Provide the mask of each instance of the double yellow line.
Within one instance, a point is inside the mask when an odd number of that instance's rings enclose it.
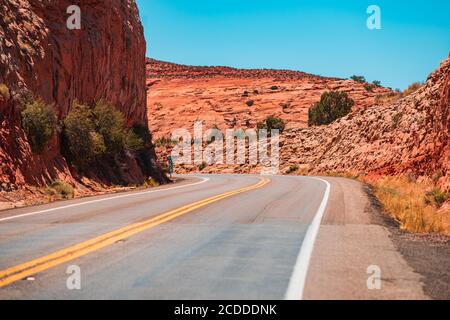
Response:
[[[261,188],[268,184],[270,180],[266,178],[262,178],[257,184],[211,197],[179,208],[159,215],[147,220],[129,225],[86,241],[36,259],[4,270],[0,270],[0,288],[27,277],[90,253],[137,234],[143,231],[153,227],[210,204],[229,197],[242,193]]]

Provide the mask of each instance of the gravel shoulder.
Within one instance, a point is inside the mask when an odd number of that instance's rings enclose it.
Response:
[[[379,203],[373,196],[369,187],[357,181],[341,178],[326,178],[332,186],[329,202],[315,246],[309,269],[304,295],[305,299],[345,299],[392,300],[409,299],[407,300],[450,299],[449,285],[450,251],[450,240],[444,237],[407,234],[399,230],[398,225],[383,209]],[[376,267],[380,270],[381,287],[377,289],[369,288],[368,283],[373,275],[368,269]]]

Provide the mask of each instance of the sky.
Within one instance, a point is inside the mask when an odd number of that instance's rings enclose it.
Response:
[[[147,56],[166,61],[191,65],[222,65],[240,68],[259,68],[292,69],[325,76],[347,78],[353,75],[364,75],[368,81],[378,80],[388,87],[403,89],[415,81],[425,81],[427,77],[450,53],[450,1],[442,0],[301,0],[137,0],[144,27],[147,44]],[[368,5],[377,5],[381,10],[381,30],[371,30],[367,27]]]

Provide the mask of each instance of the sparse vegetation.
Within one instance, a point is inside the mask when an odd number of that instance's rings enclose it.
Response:
[[[438,232],[450,235],[450,210],[444,210],[440,209],[443,203],[449,198],[449,194],[445,193],[440,190],[430,182],[424,182],[412,181],[406,177],[386,177],[375,181],[368,181],[374,188],[375,195],[384,206],[386,211],[392,215],[401,224],[401,229],[409,232],[428,233]],[[426,191],[431,189],[433,191]]]
[[[93,161],[106,154],[107,148],[102,135],[97,132],[96,127],[96,120],[93,110],[87,106],[75,102],[66,118],[64,120],[64,138],[66,139],[67,157],[78,166],[83,166]]]
[[[333,122],[339,118],[345,116],[351,112],[354,102],[345,92],[332,91],[330,92],[326,92],[322,94],[320,101],[315,104],[310,108],[308,113],[309,117],[308,122],[309,126],[325,125]]]
[[[364,89],[367,91],[372,92],[375,88],[376,86],[373,84],[366,83],[364,86]]]
[[[248,100],[246,103],[246,105],[250,107],[254,105],[254,101],[252,100]]]
[[[10,93],[9,89],[7,85],[3,83],[0,83],[0,99],[5,100],[5,101],[10,99]]]
[[[291,165],[287,171],[286,170],[286,174],[291,174],[297,172],[299,170],[299,166],[297,165]]]
[[[381,105],[381,106],[393,104],[393,103],[402,98],[402,94],[398,92],[394,91],[384,94],[378,94],[375,98],[375,102],[377,105]]]
[[[207,163],[206,162],[202,162],[198,167],[199,172],[200,171],[202,171],[207,167]]]
[[[83,166],[101,158],[107,156],[112,157],[126,150],[132,152],[137,152],[145,147],[144,139],[147,139],[149,134],[148,129],[142,128],[136,125],[132,129],[127,129],[125,125],[125,119],[122,113],[114,108],[111,104],[104,100],[100,100],[96,104],[94,108],[75,102],[70,112],[64,120],[64,137],[66,140],[66,147],[69,159],[73,161],[76,165]]]
[[[156,146],[170,146],[178,144],[176,143],[178,142],[174,141],[170,138],[166,137],[162,137],[160,138],[159,138],[154,142]]]
[[[53,108],[44,103],[40,98],[29,97],[23,101],[21,116],[22,116],[22,125],[33,152],[36,153],[41,153],[46,145],[53,135],[57,127],[57,119]]]
[[[56,180],[49,185],[47,189],[48,194],[52,196],[56,196],[59,198],[66,199],[73,198],[74,194],[74,190],[73,186],[65,182],[60,180]]]
[[[275,91],[279,89],[279,87],[274,85],[273,87],[272,85],[270,89],[273,91]]]
[[[381,87],[381,82],[377,80],[374,80],[372,83],[373,85],[377,87]]]
[[[405,97],[418,90],[419,89],[423,86],[423,84],[419,82],[416,82],[412,84],[403,92],[402,96]]]
[[[131,130],[142,140],[144,146],[149,146],[152,140],[152,134],[149,129],[148,126],[136,123],[136,124],[133,125]]]
[[[433,190],[426,193],[426,195],[425,200],[426,204],[435,206],[436,208],[440,208],[450,197],[450,193],[443,192],[440,188],[434,188]]]
[[[258,130],[262,130],[264,129],[268,131],[270,134],[271,130],[279,130],[282,134],[285,129],[286,124],[285,123],[282,119],[277,117],[271,116],[269,116],[263,121],[257,123],[257,128]]]
[[[144,187],[148,188],[151,187],[156,187],[160,185],[160,184],[157,180],[152,177],[148,179],[147,179],[145,183],[144,182]]]
[[[350,77],[350,79],[356,82],[361,83],[365,83],[367,82],[364,76],[360,76],[354,75]]]

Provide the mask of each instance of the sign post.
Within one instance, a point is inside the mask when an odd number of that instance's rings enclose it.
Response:
[[[168,156],[167,160],[168,162],[168,167],[170,178],[172,178],[173,170],[173,160],[172,156]]]

